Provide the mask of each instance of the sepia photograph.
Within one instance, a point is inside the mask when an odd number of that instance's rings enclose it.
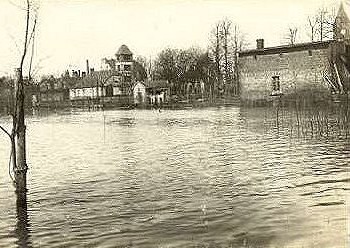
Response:
[[[350,0],[0,0],[0,248],[59,248],[63,247],[140,248],[350,248]]]

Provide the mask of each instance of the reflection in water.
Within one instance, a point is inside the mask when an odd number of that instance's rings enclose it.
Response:
[[[16,243],[19,248],[29,248],[33,247],[31,242],[30,233],[30,226],[27,209],[27,193],[21,193],[17,194],[16,206],[17,216],[17,221],[15,230],[15,234],[16,238],[17,238]]]

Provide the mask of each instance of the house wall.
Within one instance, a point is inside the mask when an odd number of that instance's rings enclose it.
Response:
[[[119,86],[113,86],[113,96],[120,95],[122,95],[122,91]]]
[[[146,94],[146,89],[145,85],[141,83],[137,83],[134,87],[133,91],[134,99],[135,103],[143,103],[145,102]],[[140,97],[141,95],[141,99]]]
[[[256,55],[252,54],[241,56],[239,57],[240,74],[241,99],[245,101],[272,100],[272,76],[279,76],[281,94],[288,95],[305,90],[329,91],[329,87],[323,78],[324,73],[328,73],[329,69],[329,63],[328,61],[330,48],[326,47],[317,49],[303,50],[272,54],[261,54]]]
[[[63,92],[42,92],[40,95],[40,100],[43,102],[58,102],[63,101],[65,100]]]
[[[70,100],[80,99],[87,98],[95,98],[98,96],[105,96],[106,93],[105,90],[100,87],[88,87],[84,88],[80,88],[70,89],[69,92],[69,96]],[[97,95],[97,91],[98,89],[98,93]]]

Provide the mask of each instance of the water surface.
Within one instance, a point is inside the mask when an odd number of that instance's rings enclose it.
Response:
[[[350,148],[348,139],[324,137],[297,138],[281,127],[272,125],[273,119],[267,116],[264,109],[243,109],[232,107],[185,110],[142,110],[91,112],[65,112],[47,115],[32,116],[28,118],[28,160],[30,169],[28,173],[28,207],[24,215],[16,211],[15,197],[8,173],[8,142],[5,136],[0,135],[0,247],[231,247],[347,247],[349,240],[348,227],[350,178],[349,169]],[[2,124],[8,119],[0,118]]]

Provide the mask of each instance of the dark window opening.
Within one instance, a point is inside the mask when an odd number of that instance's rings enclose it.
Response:
[[[311,56],[312,56],[312,50],[308,50],[308,55]]]
[[[271,93],[275,94],[273,93],[277,94],[275,93],[280,92],[280,77],[278,76],[273,76],[272,79],[272,90],[273,92]]]
[[[254,55],[254,59],[257,60],[257,55]]]
[[[130,71],[131,70],[131,66],[129,65],[124,65],[124,70],[126,71]]]
[[[112,97],[113,95],[113,86],[112,85],[108,85],[106,88],[106,96],[108,97]]]

